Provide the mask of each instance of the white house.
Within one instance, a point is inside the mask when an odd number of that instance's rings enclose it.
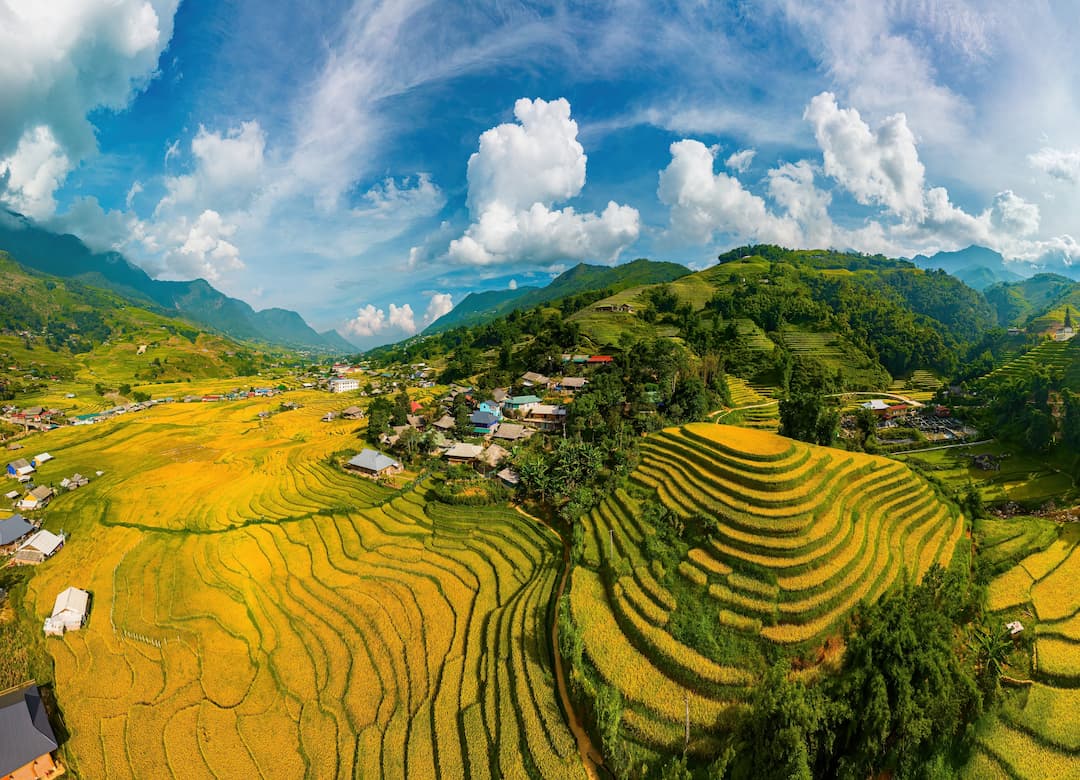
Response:
[[[336,377],[329,380],[328,385],[330,392],[337,393],[341,393],[359,390],[359,380],[352,378]]]
[[[57,535],[47,530],[41,529],[20,546],[15,553],[14,561],[19,564],[39,564],[56,553],[64,544],[66,538],[63,534]]]
[[[70,587],[63,591],[57,596],[51,616],[44,620],[44,631],[46,635],[63,636],[66,631],[78,630],[84,626],[89,604],[89,593],[78,588]]]

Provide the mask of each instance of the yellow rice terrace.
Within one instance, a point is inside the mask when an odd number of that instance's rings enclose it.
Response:
[[[59,496],[46,511],[64,525],[65,549],[36,569],[26,600],[36,622],[51,613],[56,596],[72,585],[92,594],[89,618],[82,628],[45,644],[55,663],[55,690],[70,736],[63,756],[70,769],[85,778],[246,777],[575,777],[583,774],[579,753],[557,702],[546,619],[563,551],[555,533],[508,507],[464,508],[428,500],[426,483],[405,472],[389,487],[342,471],[337,453],[351,445],[356,422],[319,422],[336,402],[315,392],[291,395],[303,408],[280,412],[272,401],[170,406],[91,427],[62,429],[48,438],[52,460],[40,468],[39,479],[51,482],[74,470],[94,476],[87,487]]]
[[[900,463],[880,457],[805,444],[759,430],[700,423],[662,430],[643,441],[640,464],[631,475],[628,489],[615,492],[585,518],[583,541],[566,608],[579,640],[575,678],[585,691],[616,690],[621,698],[621,736],[650,749],[711,755],[717,733],[733,724],[749,692],[778,650],[797,657],[796,674],[807,679],[840,651],[842,622],[861,601],[872,602],[905,580],[918,581],[935,564],[948,565],[965,531],[964,517],[927,482]]]

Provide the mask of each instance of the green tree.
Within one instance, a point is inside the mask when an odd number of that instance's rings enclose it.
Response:
[[[377,445],[381,436],[389,431],[394,411],[394,405],[386,397],[378,397],[373,399],[367,410],[367,422],[366,437],[369,442]]]

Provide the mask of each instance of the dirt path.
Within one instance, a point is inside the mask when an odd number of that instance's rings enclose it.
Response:
[[[557,688],[567,720],[567,724],[576,741],[585,771],[590,780],[599,780],[600,776],[598,769],[603,763],[602,755],[593,744],[587,731],[583,726],[569,696],[564,667],[564,661],[559,651],[558,636],[558,619],[552,625],[552,652]],[[569,548],[564,542],[563,547],[563,568],[555,599],[556,606],[563,596],[570,571]],[[546,525],[543,521],[531,515],[518,505],[514,505],[515,510],[522,515],[536,522]]]

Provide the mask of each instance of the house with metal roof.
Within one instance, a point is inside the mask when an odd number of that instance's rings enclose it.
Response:
[[[16,544],[33,532],[33,525],[21,515],[16,514],[3,520],[0,520],[0,547]]]
[[[371,477],[376,477],[400,472],[403,468],[402,463],[376,450],[366,448],[345,463],[345,468],[358,472]]]
[[[28,476],[34,472],[35,468],[24,457],[11,462],[7,466],[7,476],[14,478],[19,478]]]
[[[474,433],[481,435],[485,435],[491,433],[499,423],[499,417],[487,411],[475,411],[470,416],[470,424]]]
[[[57,535],[45,529],[41,529],[19,546],[14,557],[14,562],[18,564],[30,564],[35,565],[40,563],[52,556],[62,548],[66,538],[63,533]]]
[[[464,443],[457,443],[446,452],[445,456],[451,465],[458,465],[472,463],[481,453],[483,449],[480,445]]]
[[[90,594],[86,591],[69,586],[56,597],[52,613],[44,622],[44,634],[51,636],[63,636],[66,631],[72,631],[81,629],[85,623],[89,608]]]
[[[44,508],[51,500],[54,495],[53,489],[46,485],[39,485],[28,492],[18,503],[18,508],[26,510],[34,510]]]
[[[531,435],[533,431],[520,424],[502,422],[493,433],[493,438],[509,442],[515,442],[527,438]]]
[[[541,398],[535,395],[528,395],[514,396],[506,400],[504,407],[510,410],[519,410],[526,409],[531,406],[542,402]]]
[[[54,761],[52,754],[58,747],[58,742],[52,729],[37,684],[30,682],[0,692],[0,777],[33,780],[43,780],[61,775],[64,769]]]

